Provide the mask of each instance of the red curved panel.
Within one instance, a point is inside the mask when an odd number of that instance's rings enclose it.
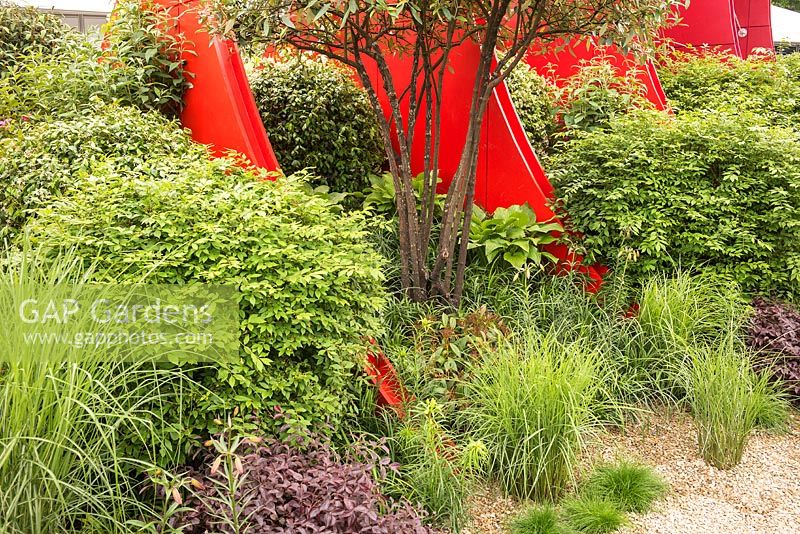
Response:
[[[613,46],[598,46],[590,41],[579,41],[575,40],[565,46],[563,40],[547,44],[544,49],[533,47],[526,57],[526,62],[542,76],[559,86],[568,78],[576,74],[582,64],[601,56],[613,66],[619,76],[625,76],[634,71],[637,78],[645,90],[645,97],[655,105],[657,109],[664,110],[668,108],[666,97],[653,63],[648,61],[646,65],[640,65],[632,54],[624,54]]]
[[[199,1],[159,0],[179,20],[175,31],[184,41],[186,50],[183,56],[186,62],[186,70],[195,75],[191,80],[192,87],[186,91],[181,119],[183,125],[191,130],[193,139],[201,143],[210,145],[216,155],[222,155],[231,150],[241,153],[253,164],[271,171],[280,169],[256,106],[236,44],[209,34],[201,25],[198,12]]]
[[[774,50],[771,22],[771,0],[734,0],[735,11],[740,28],[747,31],[745,35],[739,37],[741,53],[746,57],[756,49]]]
[[[676,13],[681,19],[678,25],[664,31],[664,36],[673,40],[677,47],[690,45],[696,47],[708,46],[729,51],[741,57],[742,53],[737,33],[738,29],[734,0],[694,0],[686,7],[676,7]]]
[[[475,202],[490,212],[498,207],[529,203],[540,221],[557,219],[549,205],[553,197],[553,189],[525,134],[505,83],[495,89],[486,112],[479,147],[475,195]],[[439,190],[445,192],[457,169],[467,133],[472,86],[479,61],[480,49],[476,43],[468,41],[451,52],[441,90],[442,101],[447,105],[441,110],[442,136],[439,157],[439,169],[442,180]],[[556,246],[548,249],[560,259],[560,269],[575,269],[588,275],[593,280],[588,289],[597,290],[602,282],[601,269],[580,264],[582,258],[572,253],[565,246]],[[410,82],[412,62],[402,56],[387,54],[387,61],[393,80],[394,87],[403,90]],[[412,173],[424,171],[424,121],[420,120],[416,123],[415,141],[412,147]],[[385,112],[389,114],[389,105],[385,93],[380,93]],[[375,82],[381,82],[375,67],[371,73]]]

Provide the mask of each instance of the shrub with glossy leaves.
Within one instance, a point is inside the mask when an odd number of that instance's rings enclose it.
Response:
[[[27,55],[37,53],[52,54],[65,37],[71,30],[58,15],[40,12],[37,8],[29,6],[20,6],[6,0],[0,1],[0,78],[22,58]]]
[[[290,173],[311,167],[315,175],[312,185],[327,185],[334,191],[362,191],[368,184],[369,175],[379,170],[386,157],[377,123],[365,92],[354,83],[349,72],[331,63],[301,55],[266,61],[252,72],[250,82],[264,125],[270,136],[270,141],[284,171]]]
[[[635,281],[652,271],[671,271],[678,266],[707,269],[738,281],[744,289],[792,295],[800,293],[800,227],[797,223],[800,206],[800,143],[792,130],[760,126],[760,121],[748,114],[681,114],[674,118],[662,113],[640,112],[613,121],[608,131],[579,133],[554,160],[552,178],[572,229],[582,235],[588,261],[611,265],[626,261],[627,275]]]
[[[557,88],[551,85],[530,66],[523,62],[513,69],[506,82],[513,99],[514,106],[521,121],[528,138],[536,153],[540,158],[546,156],[554,143],[553,136],[557,130],[556,111],[555,105]]]
[[[115,158],[115,165],[133,169],[147,159],[182,153],[187,159],[206,157],[206,149],[193,143],[180,126],[157,113],[143,113],[135,108],[109,105],[98,108],[94,113],[78,118],[39,122],[15,120],[7,126],[0,141],[0,237],[14,236],[37,208],[45,206],[59,193],[82,179],[104,169],[106,158]]]
[[[225,533],[247,532],[253,534],[290,534],[304,532],[322,532],[330,534],[434,534],[434,530],[423,525],[418,511],[406,502],[397,502],[383,495],[379,485],[396,466],[375,452],[375,447],[362,446],[341,456],[326,442],[318,439],[284,442],[272,440],[255,446],[232,438],[229,445],[223,440],[207,458],[208,462],[200,473],[192,473],[195,487],[201,488],[185,503],[193,509],[179,516],[178,523],[192,533],[218,532]]]
[[[380,328],[376,316],[383,304],[381,261],[366,242],[362,214],[344,215],[326,199],[306,192],[301,182],[305,176],[264,181],[262,176],[242,170],[229,160],[209,160],[207,151],[201,157],[185,156],[151,158],[130,169],[125,160],[108,159],[90,175],[77,176],[73,189],[42,210],[29,226],[32,239],[51,248],[74,247],[81,256],[97,260],[97,282],[122,283],[146,274],[148,283],[186,284],[199,283],[234,285],[240,293],[241,347],[237,358],[197,372],[196,378],[211,391],[197,393],[192,412],[178,415],[188,434],[207,435],[215,431],[214,416],[239,408],[242,413],[264,413],[264,431],[277,432],[279,425],[268,416],[277,404],[293,426],[310,427],[328,420],[334,427],[353,407],[353,395],[365,354],[365,339]]]

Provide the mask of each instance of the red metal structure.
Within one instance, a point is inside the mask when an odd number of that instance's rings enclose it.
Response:
[[[597,46],[591,41],[573,41],[564,47],[563,42],[556,42],[548,45],[543,49],[534,46],[526,57],[526,62],[536,70],[538,74],[546,78],[552,83],[560,86],[567,79],[575,74],[583,64],[597,58],[609,63],[615,68],[617,75],[623,77],[634,71],[637,79],[643,87],[645,96],[655,105],[656,109],[664,110],[668,108],[666,97],[653,63],[648,61],[645,65],[641,65],[631,54],[622,54],[615,46]]]
[[[186,91],[181,119],[183,126],[191,130],[193,139],[201,143],[210,145],[218,156],[232,150],[247,157],[253,165],[272,171],[279,170],[278,162],[270,143],[251,91],[237,47],[234,42],[210,35],[201,25],[198,11],[200,0],[158,0],[159,4],[169,9],[171,14],[177,21],[177,26],[172,30],[182,39],[186,49],[182,57],[186,62],[186,70],[195,76],[191,79],[192,87]]]
[[[677,46],[690,45],[694,47],[708,46],[712,48],[726,50],[744,59],[756,48],[774,50],[774,44],[772,40],[770,0],[694,0],[685,8],[679,8],[676,12],[681,18],[680,23],[664,32],[664,36],[672,39]]]

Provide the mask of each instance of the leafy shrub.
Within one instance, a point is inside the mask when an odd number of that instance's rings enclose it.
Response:
[[[40,12],[36,7],[20,6],[4,0],[0,4],[0,77],[4,76],[7,70],[12,67],[24,56],[37,53],[48,54],[54,53],[70,30],[58,15]]]
[[[435,532],[422,524],[419,513],[407,503],[395,502],[381,494],[379,485],[394,467],[387,458],[382,458],[368,447],[359,447],[342,457],[328,443],[320,439],[286,442],[270,440],[263,444],[230,436],[223,436],[212,441],[213,448],[201,473],[192,473],[193,486],[199,488],[186,503],[192,510],[179,516],[178,524],[186,528],[185,532],[202,533],[211,531],[227,533],[250,532],[256,534],[274,534],[302,532],[324,532],[332,534],[429,533]]]
[[[638,80],[636,69],[631,69],[623,76],[619,75],[616,69],[606,56],[600,54],[587,61],[582,61],[575,74],[564,80],[557,92],[557,101],[559,117],[567,131],[578,130],[590,131],[607,128],[611,121],[626,114],[633,109],[649,109],[653,106],[646,98],[644,85]]]
[[[569,534],[573,531],[562,524],[557,510],[551,505],[540,505],[531,507],[518,516],[511,524],[510,530],[512,534]]]
[[[627,520],[623,511],[613,501],[587,496],[582,496],[569,499],[563,503],[563,512],[568,524],[578,532],[589,534],[602,534],[614,531],[625,525]]]
[[[83,117],[92,113],[102,103],[116,103],[135,106],[144,111],[157,110],[174,117],[181,109],[183,93],[189,86],[189,74],[185,72],[180,42],[167,31],[173,22],[165,9],[152,6],[140,7],[137,2],[127,0],[117,4],[116,14],[109,23],[105,50],[101,50],[93,41],[80,34],[71,35],[58,44],[58,53],[53,55],[35,54],[27,56],[0,78],[0,118],[17,118],[22,115],[36,116]]]
[[[7,127],[0,144],[0,237],[12,236],[19,231],[36,208],[45,206],[62,191],[80,181],[82,176],[88,176],[105,168],[106,158],[115,158],[115,165],[136,169],[145,159],[167,156],[174,153],[185,155],[187,159],[205,157],[205,149],[193,143],[178,124],[155,113],[142,114],[139,109],[109,105],[97,109],[95,113],[80,118],[38,122],[16,122]]]
[[[523,62],[513,69],[506,82],[513,99],[514,106],[521,121],[528,138],[538,157],[546,156],[551,149],[555,141],[553,137],[557,129],[556,111],[555,106],[557,88],[551,85],[531,67]]]
[[[156,109],[170,116],[177,116],[183,106],[183,93],[190,85],[190,74],[184,70],[183,41],[169,31],[179,23],[170,13],[168,8],[152,0],[126,0],[117,2],[105,35],[106,52],[102,59],[120,72],[121,81],[131,88],[130,102],[144,109]]]
[[[744,111],[750,112],[766,124],[786,126],[796,128],[800,127],[800,104],[796,97],[800,88],[800,53],[788,56],[752,55],[745,60],[731,54],[706,50],[701,54],[677,51],[661,56],[659,70],[659,76],[672,107],[679,113],[687,111],[723,111],[733,113]]]
[[[650,509],[654,501],[661,497],[666,492],[666,485],[659,476],[646,466],[624,461],[614,465],[602,465],[594,469],[583,489],[587,494],[614,502],[625,512],[645,513]]]
[[[328,420],[334,426],[353,408],[354,384],[365,354],[364,336],[374,335],[378,327],[376,316],[384,302],[380,261],[364,241],[363,215],[343,215],[325,199],[304,192],[301,176],[268,182],[226,160],[209,160],[207,152],[203,157],[152,158],[132,169],[114,160],[80,180],[69,193],[41,211],[29,227],[32,238],[48,248],[75,247],[80,255],[98,262],[97,282],[123,283],[147,272],[146,282],[177,284],[202,283],[234,285],[240,294],[241,344],[239,358],[194,373],[195,378],[214,392],[197,392],[190,413],[176,414],[189,436],[214,433],[214,414],[228,413],[238,406],[242,413],[261,412],[265,431],[277,433],[279,426],[270,416],[277,405],[293,426],[308,427]]]
[[[752,302],[755,312],[748,327],[748,345],[757,351],[757,367],[761,369],[768,369],[786,391],[795,397],[800,397],[800,313],[791,305],[775,301],[768,301],[760,298]]]
[[[503,491],[518,497],[552,501],[559,497],[571,480],[577,455],[582,445],[585,432],[590,429],[594,421],[592,412],[601,382],[599,355],[583,343],[562,344],[551,335],[529,330],[524,339],[514,345],[510,344],[491,354],[473,374],[466,393],[469,404],[459,413],[473,438],[484,443],[488,450],[488,473],[497,478]]]
[[[727,336],[710,347],[697,347],[691,350],[692,361],[686,372],[686,378],[689,401],[697,428],[697,440],[701,455],[708,464],[721,469],[730,469],[740,462],[748,439],[765,409],[770,410],[781,401],[780,396],[770,384],[768,374],[754,371],[750,356],[740,348],[732,336]]]
[[[551,234],[564,230],[560,223],[539,223],[533,210],[526,204],[524,205],[514,205],[507,208],[498,208],[489,216],[482,210],[476,206],[473,212],[473,218],[470,228],[470,249],[479,250],[483,259],[489,264],[501,259],[505,263],[518,270],[528,265],[539,268],[545,260],[554,262],[558,259],[548,252],[541,250],[541,246],[555,242],[558,238]]]
[[[800,201],[800,146],[795,133],[785,129],[761,127],[751,115],[699,114],[686,113],[673,118],[653,112],[641,112],[613,121],[608,131],[579,133],[553,161],[553,180],[572,229],[582,235],[588,261],[614,265],[618,260],[626,263],[626,275],[635,282],[648,272],[673,270],[677,266],[705,268],[738,281],[746,291],[776,292],[790,296],[800,289],[800,229],[796,216]]]
[[[379,169],[386,158],[378,127],[366,94],[355,83],[344,69],[321,60],[301,55],[267,61],[252,73],[250,83],[265,126],[270,135],[270,141],[285,172],[290,173],[312,167],[316,176],[313,185],[327,184],[333,191],[361,191],[367,186],[369,175]]]

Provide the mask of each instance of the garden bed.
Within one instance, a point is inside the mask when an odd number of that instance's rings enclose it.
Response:
[[[655,414],[623,431],[601,435],[588,454],[596,461],[632,458],[653,466],[669,485],[669,493],[649,514],[631,516],[631,525],[619,531],[628,534],[721,533],[731,534],[750,533],[787,533],[796,531],[800,521],[800,478],[796,475],[800,469],[800,414],[792,412],[789,432],[782,434],[758,432],[750,440],[741,464],[728,471],[722,471],[707,465],[698,454],[692,420],[688,415]],[[507,523],[522,510],[522,505],[514,500],[502,497],[494,487],[483,487],[472,499],[473,523],[464,530],[465,534],[491,534],[508,532]]]

